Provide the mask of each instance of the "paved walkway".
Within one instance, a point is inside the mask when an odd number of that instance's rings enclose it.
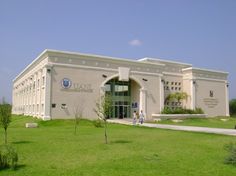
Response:
[[[161,124],[149,123],[145,123],[139,126],[143,126],[153,128],[167,129],[174,130],[185,131],[198,132],[209,133],[220,134],[227,135],[236,136],[236,131],[235,129],[231,129],[215,128],[200,127],[188,126],[170,125]],[[108,122],[113,123],[115,123],[127,125],[133,125],[131,119],[110,119],[112,120],[108,120]]]

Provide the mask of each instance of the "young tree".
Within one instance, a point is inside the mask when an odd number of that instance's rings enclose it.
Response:
[[[4,101],[3,104],[0,104],[0,125],[4,128],[5,134],[5,144],[7,144],[7,129],[11,121],[11,109],[12,109],[10,104],[6,104]]]
[[[84,101],[81,100],[79,103],[75,103],[74,106],[74,116],[75,120],[74,118],[75,122],[75,126],[74,133],[76,136],[77,132],[77,129],[79,125],[80,119],[82,119],[83,115],[83,105]]]
[[[100,103],[97,102],[96,105],[96,109],[94,109],[94,110],[100,120],[101,119],[104,123],[104,131],[105,141],[106,145],[108,143],[107,136],[107,120],[110,116],[112,109],[112,100],[110,95],[108,94],[107,94],[103,96],[102,95]]]

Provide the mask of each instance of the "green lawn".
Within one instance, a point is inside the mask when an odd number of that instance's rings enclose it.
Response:
[[[176,122],[178,123],[171,121],[173,120],[163,120],[159,122],[156,123],[160,124],[165,124],[178,125],[195,126],[207,127],[222,128],[234,129],[236,124],[236,118],[222,117],[218,117],[216,118],[193,118],[183,119],[183,122]],[[227,119],[227,121],[223,121],[220,119]]]
[[[202,176],[211,176],[229,176],[236,175],[236,167],[224,164],[224,160],[226,153],[223,148],[226,143],[236,141],[236,137],[220,135],[197,133],[155,129],[147,128],[143,127],[109,124],[108,129],[109,144],[104,144],[103,128],[95,128],[91,122],[83,120],[80,125],[78,134],[74,136],[74,123],[70,120],[57,120],[44,122],[39,121],[39,128],[35,129],[27,129],[24,126],[26,122],[36,121],[29,117],[15,117],[9,128],[9,141],[17,149],[19,156],[19,166],[16,171],[8,170],[0,171],[0,175],[5,176],[9,175],[20,176],[33,176],[37,175],[42,176],[46,175],[53,176],[65,175],[86,176]],[[0,133],[0,141],[3,141],[3,131],[1,128]]]

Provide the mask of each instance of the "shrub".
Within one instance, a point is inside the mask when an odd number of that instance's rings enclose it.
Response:
[[[103,121],[99,119],[95,120],[94,119],[93,123],[95,127],[99,128],[103,127]]]
[[[183,108],[180,107],[176,108],[173,109],[168,107],[164,107],[164,108],[161,113],[162,114],[204,114],[204,111],[200,108],[196,108],[195,110]]]
[[[196,108],[195,110],[196,114],[204,114],[204,111],[200,108]]]
[[[230,115],[232,116],[236,116],[236,99],[232,99],[231,101],[230,99],[229,105]]]
[[[13,147],[9,145],[1,145],[0,148],[0,169],[10,168],[15,169],[17,165],[18,158],[18,154],[17,153]]]
[[[225,148],[228,153],[228,155],[225,159],[225,163],[227,164],[231,164],[235,166],[236,166],[236,143],[229,143],[231,144],[227,144],[225,147]]]

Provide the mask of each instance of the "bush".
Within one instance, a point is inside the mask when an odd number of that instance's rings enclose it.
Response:
[[[95,120],[94,119],[93,123],[95,127],[99,128],[103,127],[103,121],[99,119]]]
[[[231,99],[233,100],[230,100],[229,104],[230,116],[236,116],[236,99]]]
[[[204,111],[200,108],[196,108],[195,110],[183,108],[180,107],[176,108],[173,109],[168,107],[164,107],[164,108],[161,113],[162,114],[204,114]]]
[[[18,154],[17,153],[13,147],[9,145],[1,145],[0,148],[0,169],[10,168],[15,169],[17,165],[18,158]]]
[[[225,163],[227,164],[231,164],[235,166],[236,166],[236,143],[229,143],[231,144],[227,144],[225,147],[225,148],[228,153],[228,155],[225,159]]]

